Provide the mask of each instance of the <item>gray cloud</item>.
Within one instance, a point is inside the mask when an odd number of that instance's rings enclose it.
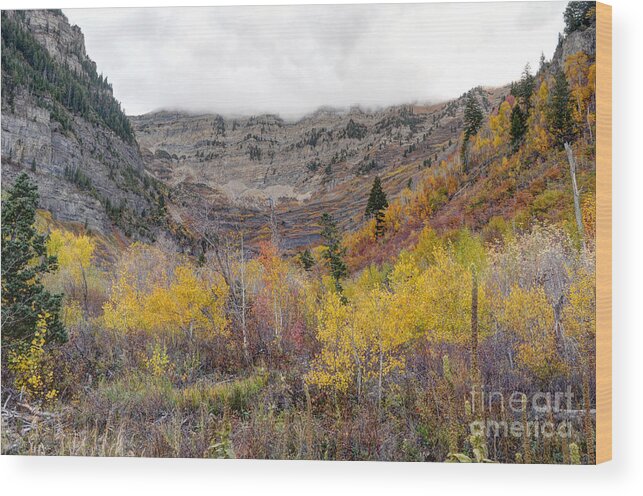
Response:
[[[518,78],[526,62],[535,67],[542,52],[551,57],[563,26],[562,14],[566,2],[507,2],[503,3],[457,3],[177,8],[65,9],[65,13],[72,23],[79,25],[85,35],[88,54],[113,84],[115,94],[129,114],[139,114],[162,108],[235,114],[278,113],[285,117],[297,117],[324,105],[343,107],[358,105],[369,107],[417,101],[435,101],[457,96],[475,85],[501,85]]]

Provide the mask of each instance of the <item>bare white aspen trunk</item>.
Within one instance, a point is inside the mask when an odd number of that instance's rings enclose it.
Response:
[[[575,214],[577,226],[583,251],[584,253],[586,250],[586,246],[580,204],[580,197],[577,185],[576,176],[576,163],[573,155],[573,151],[569,143],[565,142],[564,144],[570,168],[570,173],[572,181]]]

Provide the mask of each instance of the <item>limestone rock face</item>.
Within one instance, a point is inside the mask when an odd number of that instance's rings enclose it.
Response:
[[[261,226],[253,225],[256,220],[274,215],[286,247],[295,247],[316,240],[321,212],[330,212],[346,229],[356,228],[363,220],[363,211],[374,176],[381,175],[385,191],[392,197],[420,179],[428,168],[444,159],[455,151],[463,122],[464,97],[449,102],[430,105],[406,105],[371,111],[356,108],[345,110],[322,109],[297,121],[286,121],[274,115],[233,118],[210,114],[195,115],[165,111],[130,117],[148,169],[155,177],[175,188],[186,187],[220,203],[223,216],[235,209],[253,231]],[[479,89],[478,97],[485,111],[489,112],[497,105],[506,89]]]
[[[24,25],[34,37],[49,53],[56,60],[62,64],[66,64],[75,72],[80,73],[85,71],[83,63],[95,64],[86,56],[84,37],[79,27],[70,25],[66,17],[58,11],[50,10],[30,10],[24,12]]]
[[[54,217],[62,221],[86,222],[88,226],[104,233],[108,232],[112,224],[104,207],[96,196],[84,186],[73,184],[66,176],[70,171],[79,170],[89,178],[94,189],[101,193],[115,205],[125,202],[130,206],[138,210],[148,207],[147,202],[138,194],[124,190],[115,179],[115,171],[110,175],[110,171],[129,166],[142,172],[142,159],[135,146],[126,144],[107,130],[92,125],[80,118],[74,118],[72,134],[62,132],[60,124],[50,119],[48,111],[38,106],[27,93],[22,93],[14,100],[14,112],[2,112],[2,178],[3,188],[14,181],[19,172],[27,172],[38,184],[42,208],[50,210]]]
[[[42,208],[50,211],[56,220],[82,223],[104,234],[110,233],[116,221],[123,232],[137,238],[149,238],[154,236],[153,230],[142,221],[135,225],[141,215],[155,208],[151,196],[143,184],[146,175],[138,144],[126,142],[111,129],[64,108],[69,124],[66,128],[52,116],[56,103],[49,93],[33,91],[27,84],[15,84],[5,89],[5,77],[11,82],[3,66],[2,116],[1,125],[2,189],[6,189],[22,171],[28,173],[38,185]],[[3,11],[3,18],[29,33],[35,41],[43,47],[59,67],[76,77],[90,78],[95,66],[85,53],[84,38],[78,27],[70,25],[63,13],[47,10],[17,11]],[[101,86],[94,89],[104,94],[104,98],[113,100],[111,89]]]
[[[551,65],[552,72],[556,72],[564,68],[564,61],[570,56],[582,51],[591,58],[595,57],[596,49],[596,27],[593,25],[581,30],[575,31],[566,36],[558,46],[555,51]]]
[[[303,203],[322,190],[331,190],[339,184],[361,176],[365,177],[430,153],[441,155],[449,140],[455,141],[461,120],[460,111],[454,116],[444,116],[433,126],[432,117],[439,112],[439,105],[431,113],[415,114],[411,106],[392,108],[378,112],[365,112],[355,109],[345,112],[319,112],[296,122],[287,122],[274,115],[266,115],[233,119],[215,115],[192,115],[173,112],[159,112],[131,118],[138,141],[143,149],[148,149],[151,160],[146,164],[159,177],[173,185],[185,182],[203,182],[219,190],[233,202],[270,199],[274,202],[294,200]],[[403,156],[405,150],[414,145],[415,149]]]

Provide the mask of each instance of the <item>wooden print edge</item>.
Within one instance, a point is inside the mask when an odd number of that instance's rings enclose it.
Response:
[[[597,2],[596,65],[596,107],[597,120],[596,131],[597,135],[596,150],[596,290],[597,305],[596,312],[596,464],[611,460],[612,456],[612,283],[611,259],[612,255],[612,227],[611,223],[612,209],[612,23],[612,6]]]

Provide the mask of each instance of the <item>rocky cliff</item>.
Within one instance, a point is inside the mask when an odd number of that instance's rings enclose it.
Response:
[[[142,158],[129,122],[112,93],[112,88],[86,54],[83,35],[78,27],[72,26],[60,11],[46,10],[2,11],[2,186],[4,190],[20,172],[26,172],[38,183],[41,199],[41,207],[50,211],[56,220],[82,223],[103,234],[110,234],[115,224],[124,233],[135,238],[153,239],[164,222],[163,201],[164,187],[146,174]]]
[[[588,27],[571,32],[567,36],[561,37],[551,61],[550,66],[550,71],[555,72],[564,68],[564,61],[571,55],[581,52],[586,53],[591,59],[595,58],[596,48],[596,26],[593,24]]]
[[[463,123],[464,97],[449,102],[431,105],[406,105],[371,111],[354,108],[346,111],[322,109],[297,121],[287,121],[272,115],[233,118],[207,114],[199,115],[163,111],[130,118],[148,170],[158,179],[175,188],[185,188],[218,204],[222,215],[230,222],[243,220],[251,233],[266,232],[267,219],[273,214],[286,248],[292,248],[315,240],[319,231],[318,220],[322,212],[330,212],[349,230],[363,222],[363,210],[374,175],[380,175],[388,195],[393,198],[406,187],[412,186],[426,170],[455,152]],[[489,90],[477,88],[476,93],[483,109],[488,113],[496,106],[506,89]]]

